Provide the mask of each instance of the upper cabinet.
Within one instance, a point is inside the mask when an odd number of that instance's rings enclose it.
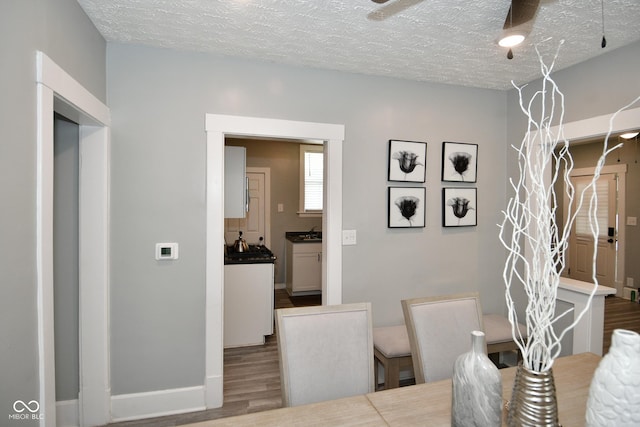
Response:
[[[225,146],[225,157],[224,162],[225,174],[224,197],[224,218],[245,218],[248,206],[247,192],[246,163],[246,147]]]

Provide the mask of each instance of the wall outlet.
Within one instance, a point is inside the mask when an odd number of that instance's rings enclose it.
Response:
[[[343,230],[342,233],[342,244],[345,245],[356,245],[357,241],[357,235],[356,230]]]
[[[277,206],[277,212],[282,213],[280,212],[284,212],[284,205],[282,203],[278,203]]]
[[[634,287],[634,281],[633,277],[627,277],[626,280],[626,286],[629,287]]]

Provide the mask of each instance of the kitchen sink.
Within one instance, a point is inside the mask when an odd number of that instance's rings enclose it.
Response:
[[[307,232],[286,232],[286,238],[293,242],[322,242],[322,232],[315,232],[311,233]]]

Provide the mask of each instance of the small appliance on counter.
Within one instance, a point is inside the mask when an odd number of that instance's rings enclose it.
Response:
[[[225,249],[224,265],[233,264],[272,263],[275,263],[276,257],[270,249],[263,245],[246,244],[238,246],[235,242],[234,245],[226,246]]]

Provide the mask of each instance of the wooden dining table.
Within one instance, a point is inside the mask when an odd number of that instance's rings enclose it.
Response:
[[[451,380],[443,380],[437,382],[415,385],[323,402],[279,409],[190,424],[189,427],[246,426],[432,426],[451,426],[451,401],[452,389]],[[562,427],[583,426],[585,422],[586,403],[592,377],[601,357],[591,353],[582,353],[555,359],[553,369],[558,405],[559,420]],[[503,392],[503,403],[506,405],[511,396],[516,367],[501,369]],[[506,410],[503,410],[503,425],[506,425]]]

